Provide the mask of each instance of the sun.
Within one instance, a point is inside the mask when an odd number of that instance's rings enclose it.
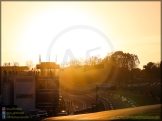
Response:
[[[81,25],[90,26],[96,28],[100,26],[99,20],[95,17],[93,12],[84,4],[80,5],[79,3],[73,2],[49,2],[45,3],[39,2],[33,2],[32,4],[26,3],[24,7],[24,3],[14,3],[10,6],[11,10],[7,12],[5,18],[3,15],[3,28],[10,33],[12,33],[12,36],[2,36],[4,41],[6,39],[11,40],[11,47],[7,46],[12,52],[16,53],[12,55],[13,56],[6,59],[11,60],[18,60],[23,63],[19,64],[22,65],[28,60],[33,60],[34,64],[39,62],[39,55],[41,55],[41,61],[55,61],[55,57],[57,56],[57,63],[60,64],[63,62],[66,53],[70,52],[71,53],[65,61],[70,61],[73,57],[78,58],[83,57],[81,58],[85,59],[88,52],[90,52],[88,56],[94,56],[103,57],[110,49],[105,42],[104,38],[100,35],[92,30],[86,29],[80,28],[82,29],[76,29],[68,31],[63,34],[57,39],[56,43],[52,45],[50,53],[47,53],[52,41],[54,41],[55,37],[61,32],[66,29],[73,26]],[[12,23],[7,23],[7,16],[14,16]],[[17,7],[14,6],[17,4]],[[12,15],[11,11],[12,9]],[[29,8],[30,5],[30,10]],[[2,47],[5,48],[7,47]],[[50,60],[49,58],[50,55]]]
[[[73,30],[66,33],[62,35],[61,36],[61,37],[56,40],[52,40],[55,41],[55,44],[49,47],[52,47],[52,50],[51,55],[58,55],[60,59],[59,61],[62,62],[66,62],[71,60],[72,59],[83,58],[84,60],[87,59],[92,56],[96,56],[100,58],[103,57],[106,51],[108,52],[110,49],[108,46],[109,46],[106,42],[102,36],[95,32],[91,30],[85,29],[76,29],[78,30]],[[64,58],[67,57],[68,55],[68,58]],[[107,49],[106,47],[107,46]]]
[[[55,8],[47,8],[44,10],[32,15],[26,22],[26,27],[25,25],[23,32],[24,30],[23,38],[25,38],[26,45],[30,46],[29,51],[30,53],[31,51],[30,47],[31,48],[35,49],[33,50],[30,56],[34,57],[39,54],[43,55],[44,61],[48,61],[48,57],[51,56],[50,61],[54,61],[55,56],[58,56],[57,61],[58,63],[62,63],[64,58],[66,55],[68,49],[70,49],[71,53],[72,56],[76,58],[81,57],[86,59],[86,55],[87,51],[90,51],[96,48],[100,48],[94,51],[90,52],[91,56],[96,56],[101,57],[105,50],[105,45],[107,44],[103,41],[105,41],[103,37],[97,33],[91,30],[85,29],[77,29],[65,32],[59,37],[52,47],[50,52],[48,56],[47,54],[47,50],[49,49],[51,43],[56,40],[55,37],[62,31],[69,27],[77,25],[86,25],[94,27],[96,23],[95,22],[91,16],[87,14],[85,14],[85,10],[83,11],[79,9],[75,9],[67,7],[60,7]],[[73,58],[69,54],[69,58],[65,61],[71,61],[69,60]],[[31,43],[33,44],[28,44],[26,43]]]

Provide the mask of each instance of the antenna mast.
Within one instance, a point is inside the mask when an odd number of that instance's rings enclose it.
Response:
[[[57,56],[56,54],[55,63],[57,63]]]
[[[39,64],[41,64],[41,55],[39,53]]]

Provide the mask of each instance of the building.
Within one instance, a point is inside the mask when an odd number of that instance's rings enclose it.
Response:
[[[17,107],[22,108],[22,111],[26,114],[28,113],[29,109],[35,109],[35,92],[36,94],[35,85],[35,75],[32,75],[29,70],[28,72],[28,67],[26,66],[19,66],[15,67],[11,66],[5,66],[1,67],[1,86],[2,100],[1,104],[3,107],[3,105],[7,106],[11,106],[11,107],[16,105]]]
[[[39,73],[36,77],[36,95],[36,108],[40,109],[44,109],[48,111],[48,112],[52,111],[55,115],[59,106],[59,75],[58,71],[60,67],[60,66],[56,64],[53,62],[41,62],[41,63],[36,65],[36,68],[40,70],[40,75]]]
[[[1,81],[0,85],[1,83],[0,88],[0,94],[2,93],[1,90],[2,92],[1,86],[2,88],[2,82],[5,81],[5,78],[8,79],[6,78],[10,76],[10,78],[15,75],[25,75],[23,73],[29,70],[27,66],[3,66],[1,67],[0,68],[1,74],[0,72],[1,76]]]
[[[25,114],[28,114],[28,111],[34,109],[35,109],[35,92],[36,94],[35,87],[35,76],[15,76],[14,79],[14,105],[18,105],[17,106],[22,108]]]
[[[26,66],[10,67],[1,67],[1,75],[2,99],[2,105],[15,105],[20,108],[22,108],[22,111],[26,114],[27,114],[29,110],[38,109],[44,109],[48,111],[52,111],[55,115],[59,106],[59,80],[58,69],[61,67],[53,62],[40,62],[42,63],[36,65],[37,69],[37,71],[29,71],[27,67]]]

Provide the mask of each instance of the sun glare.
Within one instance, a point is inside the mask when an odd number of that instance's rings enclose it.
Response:
[[[116,51],[120,50],[124,52],[128,52],[139,56],[141,64],[140,65],[141,67],[148,62],[148,58],[151,61],[155,61],[160,60],[159,56],[156,56],[160,49],[159,47],[160,30],[159,25],[160,27],[160,6],[159,2],[152,3],[148,2],[137,3],[127,2],[97,2],[85,2],[81,1],[75,2],[71,1],[66,2],[58,1],[52,2],[7,2],[3,1],[2,4],[1,22],[2,26],[1,30],[2,30],[1,36],[2,42],[2,59],[1,64],[8,61],[15,61],[19,62],[19,65],[24,65],[27,60],[31,60],[35,63],[39,63],[39,53],[41,56],[41,60],[46,62],[49,55],[50,57],[50,61],[54,61],[57,54],[57,62],[58,64],[62,63],[64,56],[68,49],[76,58],[81,57],[85,59],[86,53],[90,52],[89,56],[97,56],[103,58],[107,53],[112,52],[112,47]],[[99,30],[105,34],[110,40],[107,40],[102,36],[100,34],[88,29],[78,29],[67,31],[57,38],[55,38],[59,33],[68,28],[77,25],[85,25],[93,27]],[[155,57],[146,56],[144,47]],[[50,43],[55,40],[57,42],[52,45]],[[48,53],[49,48],[52,50]],[[4,56],[9,54],[11,56]],[[71,59],[69,56],[68,61]],[[149,8],[155,8],[152,10]]]
[[[106,52],[107,52],[111,51],[108,44],[104,39],[102,36],[95,32],[90,30],[80,29],[76,29],[78,30],[73,30],[64,34],[57,40],[52,40],[57,42],[52,46],[52,50],[51,55],[59,55],[59,60],[60,62],[67,61],[67,60],[63,60],[66,55],[64,54],[68,54],[68,61],[73,58],[70,57],[71,53],[75,58],[79,58],[81,57],[84,59],[86,59],[90,57],[91,56],[96,56],[100,58],[102,58]],[[70,52],[68,51],[70,48]],[[106,47],[106,51],[105,49]],[[87,54],[87,58],[86,56]]]
[[[82,11],[78,9],[73,10],[75,9],[64,7],[66,8],[49,8],[47,9],[43,12],[36,13],[31,16],[27,21],[26,19],[26,26],[22,26],[22,31],[25,31],[24,32],[21,36],[25,39],[23,44],[25,44],[28,51],[33,58],[34,58],[38,57],[38,53],[42,55],[44,61],[47,61],[47,57],[50,55],[52,57],[50,61],[54,61],[54,58],[57,54],[58,58],[58,63],[62,62],[65,55],[67,49],[70,49],[75,58],[80,57],[81,57],[85,59],[86,53],[89,50],[97,48],[99,48],[89,54],[92,56],[96,56],[101,57],[101,53],[103,53],[103,51],[107,52],[108,47],[106,50],[103,49],[106,44],[104,39],[102,36],[95,32],[91,30],[83,29],[78,29],[74,30],[64,33],[57,39],[55,44],[53,46],[52,44],[51,53],[47,56],[47,51],[49,48],[51,42],[56,40],[53,39],[57,36],[57,34],[60,32],[69,27],[76,25],[88,25],[92,26],[96,24],[94,21],[93,17],[90,17],[90,13],[89,16],[87,12],[85,15],[85,11]]]

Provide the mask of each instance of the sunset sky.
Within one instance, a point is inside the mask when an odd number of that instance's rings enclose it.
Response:
[[[65,56],[66,50],[70,49],[72,53],[76,58],[81,57],[85,58],[86,52],[89,50],[94,49],[90,54],[92,56],[98,55],[102,58],[108,53],[114,51],[119,51],[128,52],[132,54],[136,54],[140,61],[139,67],[141,68],[149,62],[160,62],[161,58],[161,24],[160,1],[150,2],[146,1],[140,2],[130,1],[126,2],[98,1],[91,1],[87,2],[81,1],[77,2],[73,1],[64,2],[66,1],[56,2],[30,2],[32,1],[25,2],[21,1],[21,2],[2,1],[1,4],[1,66],[5,62],[19,62],[20,65],[25,65],[26,61],[31,60],[36,64],[39,62],[39,53],[41,56],[41,61],[47,61],[48,54],[47,50],[51,49],[50,56],[50,61],[54,61],[57,54],[57,63],[60,64]],[[89,27],[94,28],[102,33],[107,36],[107,40],[99,33],[93,30],[86,29],[86,27],[73,29],[69,31],[64,32],[67,28],[78,25],[91,26]],[[51,44],[54,40],[55,42],[52,46]],[[61,35],[57,39],[58,34]],[[95,49],[96,48],[101,48],[99,49]]]

